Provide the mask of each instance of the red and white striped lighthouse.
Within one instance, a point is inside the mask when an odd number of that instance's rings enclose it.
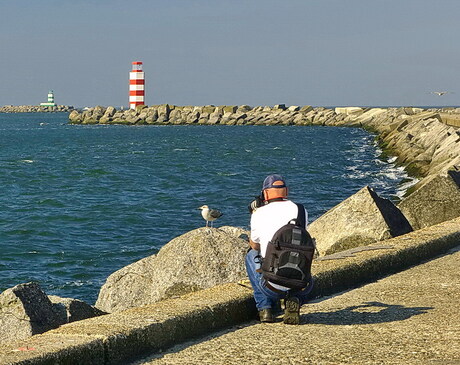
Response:
[[[144,73],[142,69],[142,62],[132,62],[132,69],[130,73],[129,92],[129,105],[131,109],[135,109],[139,105],[144,105],[145,89],[145,80]]]

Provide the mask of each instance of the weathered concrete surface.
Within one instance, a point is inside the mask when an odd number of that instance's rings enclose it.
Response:
[[[309,225],[308,230],[311,235],[316,241],[316,246],[321,256],[324,255],[375,242],[380,241],[401,235],[412,231],[410,224],[397,207],[390,200],[379,197],[370,187],[366,186],[339,204],[328,211]]]
[[[248,320],[254,316],[255,310],[251,291],[246,287],[236,284],[228,284],[189,294],[180,298],[165,300],[149,306],[141,307],[69,324],[41,335],[34,336],[24,341],[6,344],[0,348],[0,364],[126,364],[126,360],[147,351],[156,351],[181,341],[236,323]]]
[[[166,300],[150,305],[68,324],[44,334],[31,337],[23,341],[6,344],[0,348],[0,364],[126,364],[128,360],[147,352],[157,352],[179,342],[214,331],[219,328],[247,320],[256,313],[251,290],[238,284],[228,284],[188,294],[179,298]],[[455,247],[460,243],[460,218],[446,222],[385,241],[386,248],[360,252],[340,260],[313,262],[313,272],[317,280],[315,295],[325,295],[332,293],[380,278],[385,275],[396,272]],[[381,291],[383,305],[394,304],[386,298],[391,294],[402,300],[410,295],[410,290],[400,284],[401,288]],[[422,280],[430,283],[430,279],[422,276],[410,289],[419,294],[426,290]],[[268,352],[265,358],[261,351],[258,356],[263,356],[262,362],[282,358]],[[241,340],[254,349],[255,337],[247,337]],[[456,295],[449,299],[449,306],[458,301]],[[331,329],[325,331],[332,340],[335,338]],[[304,340],[291,345],[300,349]],[[227,353],[237,357],[237,353],[229,348]],[[326,347],[314,346],[311,351],[317,351]],[[396,341],[399,346],[404,342]],[[420,289],[416,285],[421,284]]]
[[[261,324],[253,322],[245,326],[235,327],[199,340],[180,345],[134,364],[287,364],[460,364],[460,358],[460,285],[460,272],[458,268],[460,253],[457,247],[457,251],[360,288],[307,304],[301,309],[301,326],[284,326],[280,316],[275,324]]]
[[[460,171],[452,170],[446,172],[431,176],[423,181],[425,182],[419,188],[398,204],[398,207],[409,221],[414,230],[430,226],[460,216]]]
[[[95,305],[99,309],[109,313],[156,302],[165,299],[221,284],[241,280],[246,276],[244,264],[244,256],[247,250],[247,232],[233,227],[222,227],[220,228],[199,228],[175,238],[161,248],[157,255],[153,255],[140,260],[121,269],[110,275],[102,287]]]

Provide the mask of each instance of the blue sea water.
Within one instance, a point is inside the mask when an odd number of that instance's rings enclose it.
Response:
[[[409,179],[403,168],[395,166],[392,159],[383,159],[373,135],[360,129],[332,127],[262,126],[143,126],[67,125],[67,114],[44,114],[0,114],[0,291],[24,282],[37,281],[48,294],[78,298],[94,304],[101,286],[111,273],[141,258],[153,254],[174,237],[204,225],[198,207],[204,204],[221,209],[224,214],[215,224],[248,227],[249,216],[247,205],[259,191],[265,175],[276,172],[285,175],[293,199],[306,205],[311,221],[367,184],[371,186],[382,196],[395,199],[403,193]]]

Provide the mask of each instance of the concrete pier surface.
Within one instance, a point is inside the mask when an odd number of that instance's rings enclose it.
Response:
[[[305,305],[301,310],[301,326],[283,325],[281,315],[274,324],[261,324],[255,321],[242,326],[236,326],[203,339],[177,346],[167,351],[134,363],[132,365],[149,364],[460,364],[460,272],[458,264],[460,260],[460,245],[446,255],[367,285]]]
[[[147,305],[67,324],[53,330],[22,340],[0,345],[0,364],[21,365],[80,364],[91,365],[128,364],[141,357],[160,354],[158,361],[189,364],[202,363],[260,363],[264,364],[301,363],[427,363],[432,360],[444,364],[454,360],[460,362],[458,313],[459,309],[460,275],[458,268],[459,253],[455,253],[359,289],[305,306],[302,310],[302,326],[287,326],[281,323],[260,325],[252,319],[256,316],[251,288],[235,283],[225,284]],[[315,260],[312,269],[316,279],[315,295],[322,297],[377,280],[438,256],[460,246],[460,218],[457,218],[350,252],[343,251],[341,259],[327,260]],[[203,340],[170,354],[163,352],[170,347],[207,335],[213,336],[209,341]],[[212,335],[225,328],[233,328],[218,336]]]

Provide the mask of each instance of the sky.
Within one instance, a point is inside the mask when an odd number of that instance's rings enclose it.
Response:
[[[79,106],[127,106],[129,73],[132,61],[143,61],[146,78],[146,104],[203,105],[239,105],[262,106],[279,104],[325,106],[401,106],[460,105],[460,0],[162,0],[0,0],[0,105],[34,105],[46,101],[48,90],[54,90],[57,104]],[[440,98],[432,91],[450,91]]]

